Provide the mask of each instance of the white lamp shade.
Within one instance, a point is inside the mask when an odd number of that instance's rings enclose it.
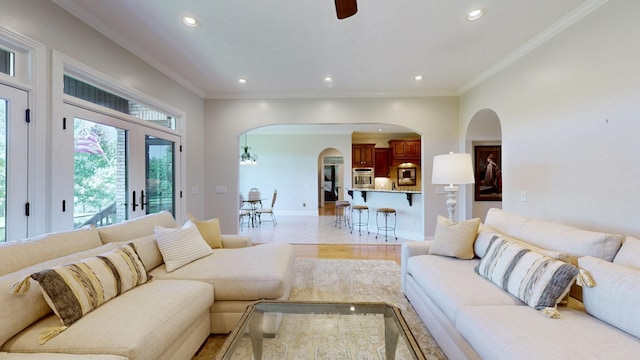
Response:
[[[450,153],[448,154],[438,155],[434,156],[432,178],[432,184],[471,184],[475,182],[474,177],[474,173],[470,154],[466,153]]]

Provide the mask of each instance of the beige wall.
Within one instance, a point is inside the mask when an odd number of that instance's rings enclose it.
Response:
[[[206,192],[205,213],[210,217],[221,217],[223,230],[227,232],[237,229],[236,209],[237,205],[239,163],[237,152],[239,148],[237,136],[247,130],[274,124],[312,124],[387,123],[405,126],[412,131],[422,135],[422,178],[430,179],[432,159],[434,155],[458,150],[458,101],[456,97],[434,97],[430,98],[361,98],[339,99],[289,99],[245,100],[207,100],[205,106],[205,162],[209,165],[206,169],[205,180],[211,191],[217,186],[226,186],[227,193]],[[436,214],[446,214],[445,195],[436,195],[434,186],[423,182],[424,197],[423,206],[424,236],[432,236],[435,229]],[[343,154],[349,153],[349,158],[345,157],[346,171],[350,174],[350,148],[340,149]],[[302,184],[317,182],[317,173],[314,169],[309,175],[312,179],[302,180]],[[309,190],[303,186],[291,189],[299,192],[299,198],[303,198]],[[315,168],[317,152],[315,156],[309,159]]]
[[[503,206],[505,210],[593,229],[640,236],[640,192],[638,188],[640,166],[638,146],[640,135],[640,74],[637,67],[640,62],[640,31],[637,20],[640,9],[640,2],[633,0],[614,0],[607,3],[526,56],[465,94],[460,99],[461,129],[480,109],[494,110],[502,125]],[[522,191],[527,191],[527,202],[520,201]]]

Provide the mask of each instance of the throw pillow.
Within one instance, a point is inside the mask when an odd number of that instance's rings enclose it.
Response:
[[[156,226],[155,229],[156,240],[165,264],[167,272],[171,272],[191,262],[203,257],[210,255],[212,251],[211,247],[205,241],[196,227],[176,228],[165,228]]]
[[[560,317],[555,307],[569,290],[579,271],[574,265],[539,254],[514,243],[495,236],[490,242],[488,250],[475,269],[477,273],[493,282],[532,307],[537,310],[542,310],[546,316],[554,318]]]
[[[455,223],[442,216],[438,216],[434,238],[433,242],[429,249],[428,254],[455,257],[461,259],[471,259],[475,256],[474,251],[473,244],[477,235],[478,228],[480,223],[480,219],[476,218]]]
[[[187,216],[189,220],[186,222],[184,227],[188,227],[192,224],[197,227],[201,235],[211,248],[222,248],[222,236],[218,217],[208,220],[202,221],[195,218],[189,214]]]
[[[65,326],[43,330],[38,341],[42,344],[58,334],[83,316],[106,302],[127,291],[150,280],[133,244],[127,244],[97,256],[58,266],[32,274],[31,278],[39,282],[46,301]]]

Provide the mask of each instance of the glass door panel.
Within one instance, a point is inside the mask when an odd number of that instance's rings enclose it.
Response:
[[[73,210],[74,228],[80,227],[91,224],[97,226],[103,226],[121,222],[130,218],[127,208],[128,200],[128,158],[127,145],[128,131],[117,127],[87,120],[76,116],[74,122],[74,193]]]
[[[146,214],[154,213],[166,210],[175,215],[175,206],[174,202],[175,196],[175,142],[149,135],[145,135],[145,143],[146,195],[144,202]]]
[[[0,242],[18,240],[27,237],[28,223],[27,207],[28,201],[28,170],[27,166],[28,156],[28,126],[25,120],[25,112],[28,107],[28,94],[24,91],[0,84]]]

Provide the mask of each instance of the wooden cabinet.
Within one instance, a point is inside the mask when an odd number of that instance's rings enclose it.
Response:
[[[390,167],[391,163],[390,158],[390,148],[375,148],[375,164],[374,177],[390,177]]]
[[[391,151],[391,156],[393,160],[408,161],[419,162],[421,158],[421,140],[390,140],[389,143]]]
[[[374,167],[375,163],[375,144],[352,144],[352,167]]]

